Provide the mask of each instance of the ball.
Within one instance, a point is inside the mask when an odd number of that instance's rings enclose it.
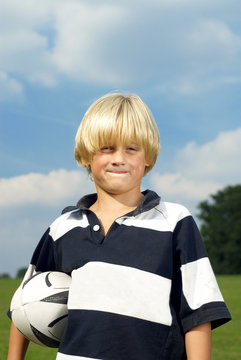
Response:
[[[68,313],[67,306],[69,287],[71,282],[71,277],[65,273],[53,271],[54,272],[47,272],[37,273],[29,279],[22,283],[13,296],[10,307],[11,319],[18,330],[28,339],[39,345],[51,347],[59,347],[59,345],[67,320]]]

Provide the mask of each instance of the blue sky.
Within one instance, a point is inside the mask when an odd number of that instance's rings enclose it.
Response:
[[[159,0],[106,1],[56,0],[38,2],[31,0],[0,0],[0,242],[1,250],[0,273],[7,272],[14,276],[17,269],[28,264],[33,250],[44,231],[66,205],[73,204],[85,193],[94,191],[93,185],[88,179],[84,171],[75,164],[73,153],[75,132],[84,113],[93,101],[108,92],[117,91],[128,93],[136,93],[147,103],[157,122],[161,137],[162,151],[155,167],[143,182],[143,188],[151,188],[158,192],[164,200],[180,202],[188,207],[195,216],[197,204],[225,186],[240,183],[241,120],[241,1]]]

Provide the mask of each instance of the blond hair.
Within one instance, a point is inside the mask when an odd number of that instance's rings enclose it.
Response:
[[[90,171],[89,165],[94,154],[100,150],[104,145],[112,146],[118,143],[121,144],[129,145],[134,143],[145,151],[146,160],[149,165],[145,170],[145,175],[151,170],[155,163],[160,149],[160,141],[158,129],[154,119],[150,111],[143,101],[136,95],[125,96],[117,93],[111,93],[100,98],[89,107],[84,116],[77,131],[75,141],[75,148],[74,152],[77,163],[81,166],[86,168]]]

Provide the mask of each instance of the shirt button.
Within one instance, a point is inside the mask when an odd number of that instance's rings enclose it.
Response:
[[[96,225],[93,226],[93,230],[95,231],[99,231],[100,227],[97,223]]]

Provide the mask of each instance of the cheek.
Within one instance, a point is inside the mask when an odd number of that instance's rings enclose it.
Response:
[[[142,159],[138,160],[137,160],[134,165],[135,171],[135,172],[139,174],[139,173],[143,174],[146,166],[146,165],[145,161],[144,163]]]
[[[102,168],[100,163],[96,164],[92,164],[91,168],[92,170],[92,172],[99,172],[101,169]]]
[[[98,157],[98,158],[93,160],[90,165],[91,167],[92,174],[96,174],[96,175],[100,174],[103,169],[105,169],[107,163],[106,158],[104,158]]]

